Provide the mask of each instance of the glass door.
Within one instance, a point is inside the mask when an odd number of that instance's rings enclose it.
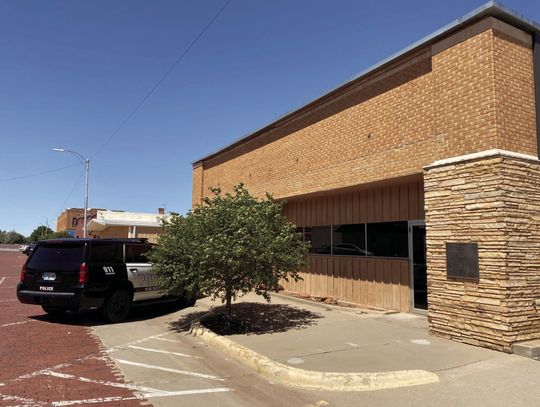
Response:
[[[411,295],[413,308],[419,310],[427,310],[428,305],[427,296],[427,277],[426,254],[426,231],[424,221],[409,221],[409,256],[411,279]]]

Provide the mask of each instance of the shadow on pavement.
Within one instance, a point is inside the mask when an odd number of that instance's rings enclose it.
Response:
[[[219,318],[214,317],[226,313],[225,305],[215,308],[205,324],[203,320],[203,325],[215,332],[221,335],[239,334],[256,335],[283,332],[293,329],[303,329],[309,326],[316,324],[318,319],[323,317],[319,314],[287,305],[279,304],[265,304],[250,302],[243,302],[232,305],[233,320],[241,321],[242,327],[231,332],[230,327],[226,328],[221,326],[218,322]],[[179,332],[188,331],[192,322],[199,319],[208,314],[208,311],[189,313],[179,320],[171,323],[171,329]]]
[[[28,318],[40,321],[57,324],[79,326],[97,326],[111,324],[104,319],[99,310],[90,310],[86,311],[80,311],[68,312],[58,315],[49,315],[43,312],[43,314],[31,316]],[[161,303],[157,304],[151,304],[139,305],[132,308],[127,318],[119,324],[149,319],[162,316],[182,309],[187,307],[180,306],[176,303]]]

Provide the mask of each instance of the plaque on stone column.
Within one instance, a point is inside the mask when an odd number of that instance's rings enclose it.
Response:
[[[479,280],[478,243],[450,243],[446,242],[446,254],[447,276],[449,278],[472,280]]]

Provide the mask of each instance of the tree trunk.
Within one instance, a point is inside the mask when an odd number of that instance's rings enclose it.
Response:
[[[232,317],[232,291],[230,288],[226,288],[226,307],[228,314],[230,320]]]

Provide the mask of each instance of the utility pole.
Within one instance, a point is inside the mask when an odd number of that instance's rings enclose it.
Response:
[[[62,148],[53,148],[52,151],[63,152],[67,152],[77,157],[83,166],[85,171],[85,183],[84,206],[84,216],[83,233],[83,237],[86,238],[87,236],[87,222],[88,200],[88,190],[89,170],[90,160],[86,158],[79,153],[75,151]]]

